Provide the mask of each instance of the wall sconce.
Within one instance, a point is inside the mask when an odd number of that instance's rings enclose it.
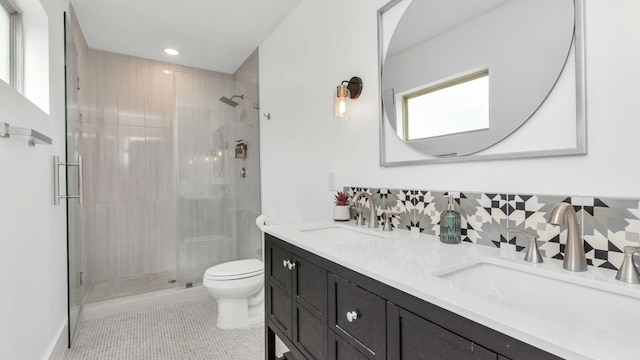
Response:
[[[363,85],[361,78],[357,77],[353,77],[348,81],[344,81],[339,85],[337,87],[336,94],[334,100],[334,119],[350,119],[350,105],[351,99],[357,99],[360,95],[362,91]]]

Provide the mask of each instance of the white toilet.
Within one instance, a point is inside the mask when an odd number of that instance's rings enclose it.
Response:
[[[239,328],[262,322],[264,318],[264,265],[262,261],[255,259],[248,259],[226,262],[207,269],[203,277],[203,284],[217,301],[218,309],[217,327],[223,329]]]

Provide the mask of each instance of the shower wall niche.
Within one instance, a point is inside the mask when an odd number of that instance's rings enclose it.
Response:
[[[88,285],[87,303],[113,297],[133,295],[144,292],[201,283],[204,270],[208,267],[229,260],[260,256],[261,238],[254,221],[259,211],[259,128],[258,119],[257,51],[248,58],[235,74],[226,74],[180,66],[103,51],[89,50],[85,78],[81,83],[81,113],[82,153],[85,159],[85,204],[82,211],[82,231],[84,242],[84,278]],[[235,159],[233,151],[237,140],[246,140],[252,151],[246,159]],[[236,93],[246,95],[235,108],[218,101],[221,96],[230,96]],[[247,176],[239,176],[243,167]]]

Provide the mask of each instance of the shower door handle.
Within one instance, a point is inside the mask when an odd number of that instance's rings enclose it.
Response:
[[[57,156],[53,156],[53,199],[54,205],[60,205],[60,199],[78,199],[79,204],[83,204],[83,160],[82,156],[78,156],[77,162],[59,162],[59,156],[55,155]],[[67,167],[78,167],[78,193],[75,195],[61,195],[60,193],[59,170],[61,166],[66,168]]]

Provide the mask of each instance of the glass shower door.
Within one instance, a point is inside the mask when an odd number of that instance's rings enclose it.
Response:
[[[67,199],[66,203],[67,217],[68,290],[68,315],[69,347],[73,341],[83,304],[82,263],[82,231],[81,224],[82,206],[77,199]],[[78,104],[79,100],[78,77],[78,55],[74,40],[71,33],[68,15],[65,12],[65,65],[66,129],[66,162],[74,162],[79,158],[82,138],[81,133],[81,127]],[[66,166],[66,194],[77,194],[80,188],[81,167]]]
[[[176,86],[176,141],[178,180],[178,199],[177,280],[180,285],[190,286],[201,283],[204,271],[210,266],[234,259],[237,255],[237,243],[234,232],[235,222],[229,211],[234,207],[233,186],[230,180],[229,136],[228,132],[232,111],[227,111],[214,103],[216,96],[226,88],[232,88],[232,80],[199,74],[177,72],[175,76]]]
[[[177,278],[179,285],[191,286],[202,283],[202,277],[207,268],[227,261],[250,258],[261,258],[257,249],[247,250],[256,243],[261,244],[259,231],[251,232],[247,230],[249,226],[256,227],[255,218],[259,209],[259,180],[257,134],[258,111],[247,95],[235,105],[218,99],[231,97],[241,90],[232,75],[222,74],[218,76],[201,73],[185,73],[177,72],[175,76],[176,86],[176,150],[178,185]],[[236,146],[240,141],[249,142],[252,150],[247,158],[236,158]],[[254,204],[257,200],[258,208],[247,208],[247,204]],[[255,200],[247,203],[243,196],[250,196]],[[255,134],[249,134],[242,128],[254,129]],[[250,242],[252,234],[259,240]],[[257,95],[257,84],[255,90],[254,100]]]

